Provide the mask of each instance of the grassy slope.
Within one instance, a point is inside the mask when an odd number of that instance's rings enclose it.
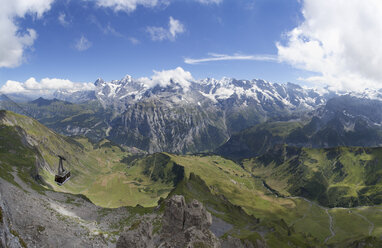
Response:
[[[324,208],[314,204],[310,204],[305,200],[296,198],[291,199],[276,197],[265,189],[262,184],[262,180],[255,178],[248,172],[238,165],[230,160],[225,159],[218,156],[182,156],[169,154],[175,162],[185,167],[185,171],[188,176],[192,173],[198,174],[210,189],[213,195],[224,195],[227,200],[234,204],[242,207],[247,214],[260,218],[260,222],[263,227],[274,228],[276,232],[270,232],[265,235],[268,244],[272,247],[284,247],[286,242],[291,242],[298,244],[303,248],[307,241],[313,246],[318,242],[322,244],[330,234],[329,225],[329,218]],[[333,217],[335,222],[334,227],[337,235],[327,243],[345,242],[344,240],[351,241],[366,236],[369,228],[368,223],[358,216],[353,214],[347,216],[342,213],[346,210],[334,209],[330,213]],[[346,225],[352,218],[358,221],[356,225]],[[200,195],[194,194],[193,196],[209,203],[209,199],[203,199]],[[290,237],[287,233],[287,228],[294,231]]]
[[[379,179],[382,173],[382,168],[378,165],[382,158],[382,148],[353,148],[344,147],[324,149],[294,148],[280,146],[271,153],[253,159],[245,160],[243,163],[245,167],[256,175],[264,178],[271,187],[286,195],[295,195],[302,196],[317,201],[323,205],[333,207],[337,206],[346,207],[351,207],[361,205],[373,205],[382,203],[382,183]]]
[[[83,194],[96,204],[105,207],[116,207],[128,205],[132,206],[139,204],[146,206],[154,206],[161,197],[166,197],[174,185],[159,181],[155,182],[143,173],[143,169],[139,166],[133,167],[129,167],[120,161],[130,155],[117,146],[111,145],[109,141],[104,140],[97,144],[93,144],[84,138],[73,139],[56,134],[33,119],[9,112],[2,112],[3,117],[1,123],[5,133],[9,134],[11,129],[14,133],[9,135],[9,140],[0,140],[2,146],[8,148],[12,144],[20,149],[13,154],[4,150],[5,155],[0,158],[2,162],[0,165],[5,168],[7,166],[6,172],[0,176],[13,180],[9,173],[13,167],[17,167],[25,164],[25,168],[32,168],[36,160],[36,154],[41,156],[44,160],[43,167],[39,167],[38,172],[42,177],[54,190],[77,194]],[[68,161],[64,165],[67,169],[71,171],[72,177],[69,181],[62,186],[59,186],[54,183],[54,174],[57,169],[58,161],[56,154],[60,154],[66,157]],[[30,148],[33,146],[22,144],[17,136],[27,137],[35,148]]]
[[[42,193],[43,188],[32,179],[36,175],[35,164],[35,150],[29,148],[24,146],[20,139],[14,139],[18,136],[18,131],[11,127],[5,126],[0,125],[0,172],[1,170],[0,176],[16,185],[18,184],[14,180],[13,173],[15,173],[29,185],[34,189]]]
[[[330,234],[328,216],[324,209],[301,199],[289,199],[276,197],[264,188],[261,179],[255,177],[236,163],[218,156],[183,156],[168,154],[157,154],[126,163],[119,162],[130,155],[105,140],[98,144],[92,144],[86,138],[70,139],[56,134],[47,129],[34,120],[7,112],[0,129],[0,157],[1,177],[13,182],[11,173],[14,168],[23,180],[42,191],[42,187],[30,178],[37,152],[16,138],[23,131],[14,125],[21,126],[29,135],[47,163],[46,168],[39,170],[44,179],[56,190],[84,194],[98,205],[113,207],[141,204],[147,206],[154,206],[160,197],[166,197],[178,182],[173,193],[184,193],[188,199],[195,198],[199,199],[207,205],[212,213],[235,226],[231,234],[241,238],[257,240],[262,234],[270,247],[285,247],[288,243],[304,248],[308,242],[313,246],[319,242],[323,242]],[[336,234],[328,243],[350,242],[367,236],[370,224],[354,213],[360,214],[373,222],[375,226],[371,234],[378,237],[382,234],[382,216],[378,207],[367,207],[360,209],[351,209],[353,213],[349,214],[343,209],[333,209],[328,211],[333,217]],[[68,166],[74,177],[61,188],[53,183],[53,174],[57,165],[56,152],[68,157]],[[255,172],[261,169],[263,176],[270,172],[261,167],[253,167]],[[179,166],[183,166],[186,178],[181,180]],[[308,154],[316,159],[323,155],[316,151]],[[311,158],[309,165],[314,172],[318,167]],[[248,160],[245,164],[247,169],[253,166],[254,160]],[[365,160],[370,154],[361,153],[357,154]],[[200,178],[187,181],[192,173]],[[348,225],[352,220],[357,220],[356,225]],[[260,223],[256,223],[256,218],[260,218]],[[349,154],[343,159],[350,159]],[[267,181],[272,187],[276,185]],[[280,180],[282,185],[286,181]]]
[[[263,123],[244,130],[238,133],[232,135],[230,139],[223,145],[216,150],[217,153],[225,157],[231,158],[237,160],[257,156],[266,152],[270,149],[276,144],[280,144],[284,143],[287,136],[295,130],[302,127],[302,124],[298,122],[281,122],[277,122]]]
[[[379,198],[381,193],[379,178],[381,171],[377,161],[381,161],[382,148],[352,148],[312,149],[302,148],[302,149],[283,147],[279,151],[256,158],[243,161],[243,165],[255,175],[263,179],[272,188],[284,195],[300,195],[311,199],[322,204],[331,205],[343,204],[347,207],[362,204],[379,204]],[[345,248],[344,242],[349,245],[355,240],[365,238],[370,234],[378,238],[382,233],[381,222],[382,218],[381,207],[376,206],[357,208],[334,208],[327,210],[333,218],[333,228],[336,235],[328,240],[328,244],[335,244]],[[323,241],[330,235],[328,217],[324,208],[313,203],[304,210],[300,207],[301,218],[291,222],[296,231],[309,233]],[[300,201],[296,206],[302,206]],[[374,244],[374,240],[369,241]]]

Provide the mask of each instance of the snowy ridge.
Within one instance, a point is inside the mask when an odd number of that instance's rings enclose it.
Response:
[[[272,83],[267,81],[258,79],[248,80],[239,80],[224,77],[220,80],[209,78],[196,81],[190,81],[187,87],[182,83],[172,79],[165,85],[147,85],[143,79],[135,79],[128,75],[120,80],[114,80],[107,82],[99,78],[94,83],[95,87],[95,91],[83,91],[71,92],[63,90],[57,91],[54,95],[56,98],[67,101],[78,102],[98,99],[104,107],[111,106],[122,111],[129,105],[141,101],[149,99],[165,100],[175,104],[187,103],[201,106],[203,102],[212,102],[212,104],[218,105],[228,101],[234,101],[236,104],[246,106],[255,104],[260,106],[271,105],[277,106],[291,110],[310,110],[325,103],[326,99],[325,95],[314,89],[306,89],[292,83],[282,84]]]
[[[236,96],[240,99],[249,99],[253,100],[259,104],[273,102],[279,105],[284,105],[290,109],[303,108],[312,109],[318,105],[324,104],[325,102],[324,96],[317,91],[310,89],[304,89],[297,85],[289,83],[285,84],[270,83],[268,81],[256,79],[252,80],[238,80],[230,78],[223,78],[222,80],[210,79],[205,79],[198,82],[202,88],[201,93],[205,96],[216,101],[221,100],[225,100],[234,96]]]

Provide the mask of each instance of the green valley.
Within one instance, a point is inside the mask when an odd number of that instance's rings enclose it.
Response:
[[[355,207],[365,205],[376,205],[381,204],[382,198],[380,176],[382,172],[380,164],[382,153],[382,148],[343,147],[322,149],[302,148],[297,148],[280,145],[276,147],[271,151],[257,158],[244,160],[243,165],[254,174],[266,180],[270,187],[284,195],[302,196],[315,201],[324,206],[333,207]]]
[[[14,173],[33,189],[43,194],[52,191],[64,192],[75,195],[82,195],[95,204],[106,209],[127,206],[133,207],[137,205],[147,207],[145,211],[152,212],[151,207],[162,206],[163,200],[175,194],[183,194],[188,202],[194,199],[200,200],[215,217],[233,226],[225,231],[225,236],[232,236],[255,243],[261,241],[272,247],[289,247],[289,243],[299,247],[320,247],[325,244],[341,247],[355,244],[360,240],[368,238],[366,242],[380,242],[371,237],[381,237],[382,207],[376,206],[356,207],[360,205],[379,205],[378,162],[382,157],[380,148],[370,148],[302,149],[284,146],[273,149],[263,155],[256,158],[244,160],[240,164],[217,155],[200,154],[196,155],[179,155],[167,153],[143,154],[131,154],[128,149],[106,140],[95,143],[84,137],[66,137],[55,133],[33,119],[6,111],[0,111],[0,177],[19,186]],[[67,162],[63,165],[71,171],[73,177],[61,187],[54,183],[54,176],[58,163],[57,154],[65,155]],[[120,223],[131,223],[132,217],[128,217]],[[352,226],[348,224],[352,220],[357,220],[357,224]],[[352,208],[329,208],[325,207],[343,206]]]

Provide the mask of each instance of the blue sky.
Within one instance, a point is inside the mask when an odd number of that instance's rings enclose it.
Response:
[[[2,0],[4,5],[0,12],[0,32],[8,34],[0,36],[0,87],[22,92],[21,88],[40,89],[56,83],[58,85],[70,82],[93,82],[99,77],[109,80],[119,79],[128,74],[136,78],[152,76],[153,71],[170,70],[181,67],[196,79],[208,77],[220,78],[224,76],[245,79],[259,78],[274,82],[292,82],[312,86],[328,86],[337,89],[372,87],[379,88],[382,80],[382,50],[380,46],[382,42],[382,2],[378,0],[369,0],[367,5],[359,0],[260,0],[36,0]]]
[[[138,6],[134,11],[117,11],[113,8],[100,7],[93,1],[56,1],[52,3],[50,10],[46,11],[40,19],[29,13],[17,20],[20,30],[31,28],[38,33],[33,46],[25,50],[23,63],[15,68],[0,68],[0,84],[4,84],[7,80],[24,81],[33,76],[38,80],[46,77],[67,79],[78,82],[90,82],[99,77],[109,80],[122,78],[126,73],[135,77],[150,76],[153,70],[173,69],[179,66],[192,73],[195,78],[213,77],[220,78],[224,76],[249,79],[260,78],[278,82],[295,81],[300,72],[285,64],[259,61],[218,61],[191,65],[184,62],[184,58],[205,58],[209,53],[226,54],[267,54],[277,55],[276,42],[282,39],[282,34],[297,25],[301,18],[300,4],[295,0],[227,0],[220,3],[203,4],[197,1],[187,0],[179,0],[167,5],[160,5],[153,7]],[[184,31],[171,40],[152,40],[147,27],[168,27],[170,17],[180,22],[184,26]],[[88,41],[88,47],[80,52],[75,45],[82,37]]]

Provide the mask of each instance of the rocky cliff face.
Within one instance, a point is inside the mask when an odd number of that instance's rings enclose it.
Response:
[[[132,227],[121,235],[117,243],[118,248],[130,247],[149,248],[153,247],[172,248],[185,247],[189,248],[204,247],[218,248],[223,247],[228,247],[247,248],[254,247],[250,242],[243,242],[237,239],[230,237],[224,240],[219,240],[209,229],[212,223],[212,215],[204,208],[203,204],[196,200],[186,204],[184,197],[180,195],[173,195],[166,203],[165,211],[163,215],[161,229],[154,234],[152,222],[146,220],[141,222],[138,227]]]
[[[304,89],[297,85],[291,84],[275,84],[262,80],[240,80],[225,78],[221,80],[207,79],[196,81],[191,81],[186,84],[179,83],[172,79],[164,85],[149,86],[128,76],[120,80],[105,82],[101,79],[95,81],[96,89],[96,97],[100,103],[114,113],[110,126],[110,139],[118,143],[136,147],[151,152],[165,151],[172,152],[196,152],[214,149],[227,140],[230,134],[270,119],[281,119],[298,118],[302,113],[309,111],[326,102],[326,97],[313,90]]]

